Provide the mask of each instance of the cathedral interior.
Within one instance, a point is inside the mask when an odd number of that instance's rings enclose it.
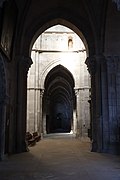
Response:
[[[118,0],[64,0],[48,0],[44,1],[38,0],[0,0],[0,160],[4,159],[6,155],[26,152],[28,148],[26,137],[26,133],[36,133],[42,140],[47,134],[64,133],[72,134],[80,140],[88,138],[91,143],[91,152],[114,154],[120,155],[120,1]]]

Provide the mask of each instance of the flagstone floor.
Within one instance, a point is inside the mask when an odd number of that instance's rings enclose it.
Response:
[[[90,152],[90,142],[86,140],[85,142],[81,141],[75,138],[71,135],[55,135],[55,134],[46,137],[37,143],[35,146],[31,147],[29,152],[24,153],[10,156],[0,163],[0,180],[120,180],[120,156]]]

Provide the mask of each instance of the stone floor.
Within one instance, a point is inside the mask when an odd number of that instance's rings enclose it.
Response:
[[[72,135],[68,136],[54,136],[50,136],[45,138],[39,142],[38,142],[36,146],[30,148],[30,152],[15,155],[11,156],[2,162],[0,162],[0,180],[38,180],[120,180],[120,157],[114,155],[102,154],[90,152],[90,144],[88,141],[84,142],[74,138]]]

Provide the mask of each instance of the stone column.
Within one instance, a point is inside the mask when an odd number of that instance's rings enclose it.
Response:
[[[19,57],[18,58],[18,68],[17,85],[17,89],[18,95],[17,93],[18,98],[17,105],[17,114],[16,131],[16,150],[19,154],[19,152],[23,152],[27,150],[26,141],[25,142],[26,128],[26,120],[27,98],[27,74],[30,67],[32,63],[32,61],[30,57],[27,57],[21,56]]]
[[[101,89],[101,134],[102,140],[101,144],[102,142],[101,148],[102,146],[102,152],[108,152],[109,150],[109,140],[110,142],[109,135],[109,116],[108,99],[108,88],[109,90],[108,84],[107,67],[107,61],[105,57],[101,55],[101,56],[98,57],[98,59],[100,63],[100,79],[101,85],[100,83]]]
[[[79,90],[81,89],[77,88],[74,88],[76,97],[76,137],[81,137],[82,135],[82,122],[80,120],[80,101],[79,92],[80,94]]]
[[[43,134],[47,134],[47,132],[49,127],[48,123],[49,125],[48,119],[49,114],[50,116],[50,108],[49,110],[50,106],[50,96],[46,94],[46,96],[44,93],[44,98],[43,111]]]
[[[96,101],[96,111],[95,115],[96,127],[96,137],[97,149],[95,151],[102,152],[102,147],[103,149],[102,144],[103,139],[102,124],[102,94],[101,89],[102,91],[101,86],[101,64],[100,60],[101,60],[99,56],[95,56],[96,66],[95,80],[95,84],[94,85],[96,89],[94,90],[96,90],[95,94],[97,95],[95,95]],[[92,87],[91,87],[92,89],[94,88]],[[94,151],[94,149],[92,150]]]
[[[70,112],[72,112],[70,116],[71,118],[71,132],[75,134],[76,128],[76,124],[74,120],[74,108],[73,101],[73,97],[71,97],[70,102]]]
[[[110,136],[109,151],[112,153],[120,153],[119,151],[120,137],[119,127],[120,127],[119,121],[120,113],[120,72],[120,58],[117,56],[111,56],[107,57],[107,64],[108,82],[109,87],[108,90],[108,95],[109,99],[108,103],[109,111],[109,128]]]
[[[40,114],[39,127],[38,125],[39,129],[38,131],[42,138],[43,136],[43,99],[44,89],[40,89]]]
[[[117,85],[116,85],[117,103],[116,102],[117,106],[117,122],[118,128],[117,132],[118,130],[117,141],[119,141],[119,147],[120,145],[120,56],[116,56],[115,58],[116,66],[116,74],[117,72],[116,81]]]
[[[76,114],[77,116],[76,110],[74,108],[73,115],[73,132],[76,136],[77,134],[77,119]]]
[[[88,68],[88,70],[91,76],[91,120],[92,136],[91,134],[92,138],[92,151],[97,151],[97,134],[96,123],[97,125],[96,118],[96,89],[95,82],[96,66],[96,62],[94,57],[89,57],[85,60],[87,61],[85,62]]]
[[[108,150],[109,136],[108,111],[108,99],[107,92],[108,87],[107,82],[107,74],[105,61],[105,57],[101,55],[97,56],[95,56],[88,58],[87,57],[86,63],[88,67],[88,69],[91,75],[91,106],[92,130],[92,151],[105,152],[109,151]]]
[[[116,138],[116,143],[117,147],[116,152],[118,154],[120,154],[120,56],[116,56],[115,58],[116,66],[116,71],[117,75],[116,80],[117,85],[116,83],[117,89],[116,87],[117,94],[116,92],[117,96],[117,104],[116,102],[117,106],[117,123],[116,121],[117,127],[117,131],[116,129],[117,133]]]

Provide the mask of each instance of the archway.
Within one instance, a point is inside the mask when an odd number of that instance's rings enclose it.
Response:
[[[88,102],[89,98],[90,82],[90,77],[85,64],[86,56],[86,49],[82,41],[76,33],[70,29],[64,26],[60,25],[56,25],[48,29],[38,37],[33,46],[31,56],[33,60],[33,64],[28,74],[28,111],[27,115],[28,121],[27,126],[27,130],[32,132],[37,131],[41,134],[44,134],[52,132],[58,132],[62,131],[69,132],[72,130],[78,137],[88,136],[87,132],[90,127],[90,123],[89,106]],[[72,41],[72,47],[69,47],[69,42],[70,38]],[[61,123],[57,124],[57,119],[61,119]],[[42,97],[44,93],[44,98]]]
[[[45,80],[45,87],[44,100],[43,117],[45,113],[46,115],[46,129],[47,133],[63,132],[67,132],[69,133],[73,127],[72,128],[73,122],[73,111],[75,104],[75,96],[74,89],[75,83],[73,77],[69,71],[67,69],[60,65],[58,65],[49,72]]]
[[[34,43],[38,36],[42,33],[48,28],[58,24],[63,25],[72,29],[82,39],[85,45],[87,52],[87,56],[91,56],[95,54],[96,54],[97,51],[96,36],[93,25],[90,20],[91,19],[86,19],[84,15],[79,15],[75,13],[77,12],[64,8],[57,8],[55,7],[51,10],[50,8],[44,15],[42,14],[43,19],[42,17],[37,14],[33,14],[33,18],[26,24],[25,23],[24,29],[21,29],[22,37],[23,37],[18,44],[18,53],[16,53],[21,55],[18,60],[19,62],[19,68],[18,66],[19,72],[18,79],[20,83],[19,82],[18,89],[18,94],[19,94],[18,98],[18,102],[20,102],[20,107],[18,110],[18,115],[19,119],[18,121],[19,127],[23,128],[19,128],[18,137],[20,133],[21,135],[21,139],[18,139],[18,143],[17,147],[22,150],[26,148],[27,147],[23,147],[23,143],[22,143],[25,139],[26,125],[25,127],[26,117],[26,102],[27,104],[26,98],[24,99],[22,98],[24,93],[26,96],[26,83],[24,83],[24,79],[26,80],[27,75],[26,74],[31,63],[31,57],[30,59],[31,54],[31,50]],[[81,89],[76,87],[75,90],[77,97]],[[94,106],[92,110],[92,111],[96,112],[96,106],[95,102],[93,102]],[[42,95],[44,90],[45,89],[40,89],[40,94]],[[89,63],[94,64],[94,60],[93,62],[91,57]],[[96,115],[94,112],[94,116],[93,121],[96,121]],[[94,93],[93,91],[94,97],[96,94],[95,89],[93,84]],[[80,123],[79,125],[80,129],[82,129],[82,125]],[[22,92],[19,91],[19,90],[22,85]],[[93,132],[95,136],[95,142],[96,140],[96,133]],[[79,113],[77,113],[77,116],[79,116]],[[72,16],[68,15],[72,14]],[[84,128],[87,129],[87,127]],[[24,71],[23,69],[24,66]]]
[[[110,140],[110,136],[109,119],[108,99],[107,82],[107,73],[103,71],[105,71],[106,65],[104,66],[106,62],[105,56],[103,49],[105,31],[105,16],[107,1],[104,3],[89,3],[82,1],[74,4],[74,9],[70,3],[63,4],[64,2],[51,3],[46,7],[45,3],[41,6],[38,0],[35,4],[32,0],[30,3],[26,1],[24,10],[25,10],[25,14],[23,13],[22,17],[26,19],[18,18],[20,21],[17,28],[18,32],[15,33],[17,38],[16,41],[18,42],[14,44],[15,48],[15,55],[18,59],[16,64],[17,68],[17,93],[16,93],[18,97],[16,102],[17,106],[16,115],[17,113],[17,122],[15,126],[15,130],[18,137],[16,141],[15,146],[18,150],[23,151],[23,141],[25,145],[25,139],[26,107],[26,78],[29,64],[28,61],[31,52],[31,48],[37,37],[48,28],[54,25],[60,24],[69,27],[75,31],[80,37],[83,37],[83,43],[85,38],[87,42],[88,48],[86,48],[89,52],[90,58],[87,58],[87,62],[92,78],[91,98],[92,114],[92,125],[94,129],[92,133],[94,135],[93,140],[95,145],[94,151],[106,151],[109,145]],[[72,38],[70,36],[68,44],[69,44],[70,49],[73,45]],[[77,95],[81,88],[74,87]],[[98,13],[95,8],[101,5],[100,11]],[[40,89],[41,95],[42,95],[44,89]],[[36,11],[38,7],[42,10]],[[84,36],[80,36],[83,32]],[[82,128],[82,124],[78,126]],[[21,7],[23,7],[21,2]],[[30,19],[30,14],[32,16]],[[16,49],[16,44],[18,45]],[[102,16],[98,15],[102,14]]]

